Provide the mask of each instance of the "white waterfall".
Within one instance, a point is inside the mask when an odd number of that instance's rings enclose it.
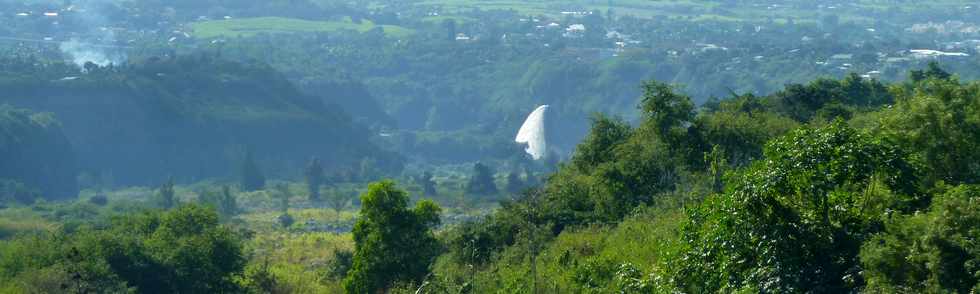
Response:
[[[518,132],[515,141],[519,143],[527,144],[525,151],[535,160],[539,160],[545,156],[547,149],[547,145],[545,137],[545,116],[549,105],[542,105],[534,110],[527,118]]]

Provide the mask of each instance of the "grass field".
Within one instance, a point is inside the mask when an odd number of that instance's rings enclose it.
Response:
[[[446,14],[451,14],[475,9],[490,10],[514,10],[521,14],[560,17],[563,11],[599,11],[604,13],[611,8],[617,15],[630,15],[646,18],[673,17],[691,17],[695,19],[732,21],[764,19],[771,16],[776,22],[790,17],[797,21],[813,21],[818,19],[824,14],[838,14],[842,20],[855,21],[874,21],[858,15],[865,11],[890,9],[911,10],[932,9],[950,11],[969,5],[976,5],[975,1],[955,0],[940,0],[916,3],[882,0],[858,0],[832,8],[819,10],[803,0],[777,5],[765,4],[761,2],[726,6],[712,1],[679,0],[667,1],[645,0],[502,0],[423,0],[415,3],[415,5],[439,10]],[[384,5],[380,1],[375,5]]]
[[[258,17],[252,18],[206,21],[194,23],[191,26],[194,36],[200,38],[233,37],[246,37],[261,33],[292,33],[315,32],[328,32],[344,30],[351,30],[363,32],[381,27],[387,35],[398,38],[410,35],[415,31],[403,27],[388,25],[378,25],[366,20],[359,23],[354,23],[348,19],[343,21],[311,21],[298,19],[277,17]]]

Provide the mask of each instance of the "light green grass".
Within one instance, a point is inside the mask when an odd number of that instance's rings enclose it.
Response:
[[[194,36],[201,38],[234,37],[247,37],[262,33],[302,33],[331,32],[345,30],[364,32],[377,28],[383,29],[386,35],[397,38],[403,37],[413,34],[413,30],[398,26],[390,25],[378,25],[366,20],[359,23],[354,23],[348,19],[341,21],[312,21],[299,19],[276,17],[257,17],[251,18],[208,21],[192,23],[191,28]]]
[[[639,0],[619,0],[615,1],[593,0],[531,0],[527,1],[507,0],[424,0],[415,3],[415,5],[439,10],[444,14],[450,15],[476,9],[487,10],[513,10],[524,15],[542,15],[552,17],[561,17],[562,10],[597,11],[604,13],[610,8],[618,15],[629,15],[645,18],[678,17],[685,16],[700,21],[755,21],[769,17],[776,18],[792,17],[796,21],[812,21],[820,19],[820,13],[811,9],[797,8],[793,5],[787,5],[771,10],[764,6],[760,7],[745,5],[725,6],[715,2],[687,0],[665,1]],[[867,0],[859,0],[851,4],[863,10],[883,10],[895,7],[901,10],[913,10],[932,9],[943,10],[956,9],[965,5],[970,5],[971,1],[955,0],[941,0],[912,4],[895,1]],[[835,10],[843,21],[871,22],[871,20],[854,15],[849,6],[847,10]],[[732,15],[717,15],[721,11],[725,11]]]

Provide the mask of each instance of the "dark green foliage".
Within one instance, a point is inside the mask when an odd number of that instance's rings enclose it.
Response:
[[[909,73],[909,79],[911,83],[917,83],[929,79],[948,79],[953,76],[948,72],[941,68],[939,64],[935,61],[930,61],[927,66],[927,69],[923,70],[911,70]]]
[[[729,166],[724,151],[717,145],[712,147],[711,152],[706,152],[704,156],[705,161],[708,168],[708,175],[711,179],[712,188],[713,192],[718,193],[722,192],[724,187],[723,177]]]
[[[0,203],[6,202],[23,204],[24,205],[28,205],[32,204],[41,197],[38,191],[30,188],[18,181],[4,179],[0,179]]]
[[[674,87],[667,84],[654,81],[648,81],[643,84],[644,93],[640,105],[641,111],[646,115],[644,125],[648,125],[654,132],[658,136],[668,144],[680,143],[682,138],[686,132],[683,126],[694,119],[695,115],[693,103],[689,97],[676,93]]]
[[[591,293],[593,292],[597,293],[614,279],[617,266],[613,261],[594,258],[585,261],[584,263],[576,265],[573,272],[573,280],[577,286]]]
[[[88,201],[90,203],[99,206],[104,206],[108,204],[108,200],[106,195],[102,194],[98,194],[96,195],[91,197]]]
[[[468,265],[480,266],[489,262],[495,253],[507,246],[514,244],[519,223],[517,219],[501,214],[489,216],[485,220],[463,223],[451,230],[446,238],[446,242],[450,253],[457,262]]]
[[[347,276],[353,264],[354,253],[346,250],[337,250],[332,253],[332,257],[333,257],[327,265],[326,272],[327,277],[333,280],[340,280]]]
[[[275,185],[274,196],[277,201],[277,209],[282,213],[287,213],[290,206],[289,200],[291,195],[287,184],[281,183]]]
[[[801,122],[807,122],[819,114],[830,120],[842,115],[849,115],[848,107],[858,107],[862,108],[877,107],[893,102],[894,98],[884,85],[876,80],[863,78],[853,73],[841,80],[836,80],[821,78],[804,85],[800,84],[788,84],[785,89],[773,95],[767,99],[777,112]]]
[[[218,224],[218,216],[214,210],[191,205],[163,213],[152,212],[118,218],[106,229],[91,230],[87,229],[72,233],[48,234],[24,237],[0,243],[0,284],[24,286],[19,290],[25,292],[42,291],[52,282],[66,289],[106,292],[125,292],[126,287],[141,293],[227,293],[240,291],[234,277],[241,274],[246,262],[241,243],[241,237]]]
[[[944,181],[951,184],[964,183],[980,183],[980,124],[980,83],[960,84],[956,79],[946,79],[931,78],[918,82],[912,89],[897,88],[897,103],[892,107],[881,112],[881,120],[875,128],[876,132],[898,143],[907,150],[912,150],[919,161],[925,165],[928,181]]]
[[[164,209],[170,209],[174,207],[178,204],[175,193],[174,186],[174,182],[171,177],[167,182],[161,185],[155,195],[156,196],[156,200],[159,206]]]
[[[798,123],[789,118],[767,110],[764,105],[764,100],[751,95],[741,95],[721,102],[713,109],[699,115],[692,128],[696,129],[705,146],[718,146],[725,155],[725,159],[731,165],[740,167],[748,165],[751,161],[761,157],[764,144],[771,139],[783,134],[797,127]],[[711,152],[707,149],[702,152]]]
[[[980,186],[960,186],[950,189],[942,195],[934,198],[929,212],[917,214],[898,216],[886,224],[886,231],[876,235],[865,243],[861,250],[861,260],[868,283],[867,291],[882,293],[974,293],[980,290],[980,245],[976,242],[980,233]]]
[[[242,289],[248,293],[260,293],[264,294],[275,293],[289,293],[288,289],[283,289],[278,277],[271,271],[268,260],[264,260],[261,265],[251,265],[245,270]]]
[[[428,196],[430,197],[437,196],[436,183],[433,179],[433,175],[430,171],[426,171],[420,176],[416,177],[415,181],[418,185],[422,187],[422,191],[424,196]]]
[[[0,179],[6,179],[21,183],[27,190],[39,189],[40,196],[50,199],[68,199],[77,197],[78,192],[74,151],[71,144],[63,133],[62,125],[49,113],[37,113],[24,109],[18,109],[6,104],[0,104]],[[34,201],[22,197],[19,201],[32,203]]]
[[[329,192],[326,196],[326,202],[329,207],[333,209],[339,219],[341,211],[346,208],[352,202],[352,198],[356,197],[356,192],[352,191],[349,193],[335,189]]]
[[[221,187],[220,191],[208,189],[200,193],[199,192],[200,201],[203,203],[216,209],[219,214],[223,217],[231,217],[236,215],[239,213],[239,209],[236,197],[229,187],[226,185]]]
[[[689,211],[690,222],[684,226],[683,240],[687,247],[683,254],[670,262],[677,271],[676,285],[685,291],[704,292],[748,290],[767,292],[844,292],[861,286],[857,256],[861,243],[880,228],[881,218],[891,211],[912,211],[920,202],[916,172],[900,150],[847,127],[839,121],[820,129],[801,129],[768,144],[765,151],[765,161],[755,163],[730,181],[725,194],[709,197],[700,207]]]
[[[275,186],[275,196],[277,200],[278,209],[280,214],[276,219],[280,226],[284,228],[290,227],[295,221],[292,215],[289,214],[289,203],[290,193],[288,190],[288,185],[280,183]]]
[[[407,207],[409,199],[407,193],[398,189],[393,181],[388,180],[370,184],[366,193],[362,195],[360,216],[353,230],[355,249],[352,268],[343,283],[347,293],[373,293],[388,289],[397,282],[419,283],[429,273],[429,266],[439,253],[440,247],[431,230],[436,225],[440,223],[440,207],[433,202],[425,200],[418,202],[414,210]]]
[[[287,213],[283,213],[276,217],[276,220],[281,227],[284,228],[288,228],[294,224],[295,220],[293,216]]]
[[[242,162],[241,170],[240,174],[241,178],[240,184],[243,191],[256,191],[264,188],[266,179],[263,173],[256,162],[251,151],[247,150],[244,155]]]
[[[505,191],[512,194],[515,194],[520,192],[527,187],[526,183],[521,179],[520,175],[516,172],[512,172],[508,174],[506,180],[506,184]]]
[[[473,168],[473,173],[466,186],[466,192],[470,194],[481,195],[492,195],[497,193],[498,191],[496,184],[494,181],[494,173],[488,166],[481,163],[476,163]]]
[[[228,176],[228,166],[240,163],[228,150],[230,146],[250,146],[257,161],[267,163],[265,172],[299,170],[312,155],[330,164],[326,169],[356,166],[366,156],[377,158],[383,171],[398,171],[402,160],[393,153],[379,149],[368,140],[369,130],[355,122],[336,104],[325,104],[322,98],[303,94],[282,74],[260,62],[241,62],[220,58],[213,54],[175,55],[171,52],[131,58],[125,65],[100,68],[97,72],[84,74],[72,65],[5,55],[0,59],[0,87],[5,91],[2,103],[52,113],[62,122],[61,126],[50,125],[47,132],[33,132],[38,138],[63,133],[64,141],[55,141],[57,150],[35,149],[37,153],[55,155],[23,157],[32,160],[55,160],[64,164],[77,164],[79,168],[95,171],[113,171],[120,185],[158,185],[155,180],[178,174],[178,181]],[[72,177],[76,175],[75,166],[65,166],[57,168]],[[43,193],[56,197],[74,197],[78,191],[65,191],[70,193]],[[36,184],[24,180],[27,185],[48,189],[61,186]]]
[[[575,152],[571,159],[571,164],[582,172],[586,172],[598,166],[602,163],[610,161],[614,155],[614,148],[626,141],[633,133],[632,128],[624,121],[610,118],[600,114],[595,114],[592,119],[591,130],[582,142],[576,147]]]
[[[590,258],[583,263],[575,266],[573,270],[573,280],[576,284],[575,286],[581,289],[585,293],[619,293],[628,294],[651,293],[652,285],[646,281],[642,273],[634,265],[627,263],[619,264],[607,259],[595,258]]]
[[[315,202],[320,200],[320,188],[324,180],[324,171],[320,159],[314,157],[308,164],[304,172],[309,198],[310,200]]]

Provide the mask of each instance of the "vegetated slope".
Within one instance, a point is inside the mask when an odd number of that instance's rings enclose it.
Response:
[[[205,55],[171,58],[154,58],[117,67],[89,67],[85,73],[61,64],[33,65],[25,62],[9,61],[0,75],[0,86],[8,94],[3,101],[22,107],[55,113],[64,123],[65,133],[76,149],[81,167],[92,171],[111,172],[119,184],[150,184],[168,176],[191,179],[229,175],[245,149],[251,149],[261,166],[277,175],[298,172],[303,163],[313,156],[322,157],[329,168],[348,167],[366,157],[375,157],[387,169],[398,168],[398,162],[393,155],[384,153],[368,142],[369,132],[355,123],[338,107],[326,107],[320,99],[303,95],[291,84],[269,68],[261,65],[227,62]]]
[[[62,131],[61,124],[49,113],[34,113],[28,110],[14,108],[7,105],[0,105],[0,180],[21,182],[29,190],[36,190],[49,199],[76,197],[78,190],[75,180],[76,167],[74,154],[70,144]],[[20,201],[32,201],[31,197]],[[9,190],[3,193],[14,193]]]
[[[322,32],[327,32],[341,30],[351,30],[363,32],[374,29],[379,29],[394,37],[408,36],[414,32],[410,29],[391,25],[376,25],[368,20],[355,22],[349,19],[334,21],[313,21],[300,19],[277,17],[259,17],[255,18],[233,19],[199,22],[192,24],[195,37],[207,38],[249,36],[262,33]]]
[[[804,85],[787,85],[784,90],[765,97],[743,95],[708,104],[696,113],[689,97],[675,93],[669,85],[647,83],[641,105],[644,117],[639,127],[600,116],[594,118],[592,130],[570,159],[539,189],[504,205],[490,217],[449,230],[444,234],[450,252],[438,261],[433,274],[441,287],[473,288],[475,292],[503,289],[525,292],[533,286],[555,292],[675,293],[748,292],[968,292],[980,289],[976,266],[980,251],[975,243],[978,215],[973,207],[980,197],[976,185],[980,170],[976,158],[980,128],[975,118],[980,111],[980,85],[962,82],[933,63],[925,70],[912,70],[906,82],[889,85],[851,75],[841,80],[819,79]],[[650,226],[636,226],[636,219],[647,219],[665,231],[650,233]],[[664,240],[645,239],[651,233]],[[609,254],[611,249],[630,254]],[[626,231],[630,238],[616,237]]]

